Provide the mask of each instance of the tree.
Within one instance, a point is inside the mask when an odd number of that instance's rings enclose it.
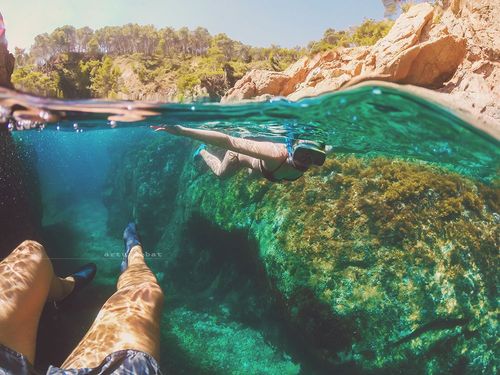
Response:
[[[27,65],[29,60],[29,56],[25,49],[20,49],[22,48],[15,47],[14,53],[15,59],[17,66],[23,66]]]
[[[58,77],[55,72],[47,74],[36,70],[36,67],[32,65],[28,65],[16,69],[13,73],[12,77],[12,81],[16,88],[20,90],[38,95],[52,97],[62,97],[62,93],[59,89],[58,84]]]
[[[106,56],[100,65],[94,67],[91,72],[91,87],[92,93],[94,97],[111,98],[115,97],[118,91],[119,81],[121,74],[119,68],[113,65],[113,60],[108,56]]]
[[[88,52],[88,46],[90,42],[93,38],[94,32],[90,27],[83,27],[76,30],[76,41],[75,52],[83,53]]]
[[[398,11],[400,6],[401,0],[382,0],[382,1],[384,8],[384,17],[391,17],[397,14]]]
[[[378,40],[384,37],[390,30],[394,23],[393,21],[389,20],[385,20],[377,22],[372,19],[366,19],[361,25],[354,29],[351,38],[352,43],[358,46],[367,46],[375,44]]]

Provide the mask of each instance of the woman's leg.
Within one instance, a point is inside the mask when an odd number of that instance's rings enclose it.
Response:
[[[156,131],[165,131],[172,134],[186,136],[203,142],[215,146],[241,154],[246,155],[269,162],[281,162],[289,155],[285,144],[262,141],[264,142],[230,136],[221,132],[199,129],[188,128],[177,125],[175,126],[168,126],[160,128],[156,128]]]
[[[34,241],[24,241],[6,258],[0,262],[0,343],[26,356],[29,362],[34,363],[36,346],[36,337],[39,319],[44,305],[47,299],[60,300],[70,293],[75,283],[72,278],[63,279],[59,278],[54,274],[52,264],[42,245]]]
[[[239,154],[227,150],[222,161],[212,154],[205,150],[201,150],[200,154],[203,159],[208,166],[216,176],[224,178],[230,177],[234,175],[240,168],[239,161]]]
[[[117,290],[104,304],[88,332],[69,356],[60,367],[65,368],[97,367],[108,354],[119,350],[132,349],[148,353],[159,361],[160,322],[163,299],[163,293],[154,275],[145,263],[141,246],[137,245],[132,248],[128,257],[128,268],[120,275],[117,285]]]

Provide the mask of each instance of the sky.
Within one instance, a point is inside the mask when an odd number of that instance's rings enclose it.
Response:
[[[381,0],[191,0],[0,0],[0,10],[6,23],[6,32],[10,51],[15,47],[28,48],[32,45],[35,36],[45,32],[49,33],[57,27],[68,24],[77,27],[89,26],[95,30],[104,26],[122,25],[127,23],[152,24],[159,28],[169,26],[176,28],[186,26],[192,29],[199,26],[206,27],[211,34],[225,33],[231,38],[250,45],[263,47],[275,44],[285,47],[304,46],[310,41],[320,39],[327,28],[333,28],[339,30],[360,24],[365,18],[382,19],[384,11]]]

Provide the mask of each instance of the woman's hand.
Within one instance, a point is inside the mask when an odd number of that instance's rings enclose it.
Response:
[[[181,133],[183,129],[183,127],[179,125],[164,125],[162,126],[150,126],[151,130],[152,129],[156,132],[163,131],[172,134],[177,135],[181,135]]]

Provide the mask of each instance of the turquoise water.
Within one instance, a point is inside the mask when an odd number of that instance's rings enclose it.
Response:
[[[162,254],[147,259],[167,295],[162,322],[162,365],[168,374],[281,374],[392,373],[495,372],[493,319],[496,277],[494,273],[498,213],[494,211],[500,158],[500,142],[474,128],[447,110],[416,96],[384,87],[370,86],[293,102],[279,99],[268,102],[233,105],[203,104],[154,104],[125,102],[57,101],[27,97],[8,98],[31,110],[24,118],[46,117],[52,122],[11,124],[15,141],[35,165],[42,208],[41,239],[60,274],[68,273],[83,262],[94,261],[100,266],[96,282],[84,292],[69,315],[59,314],[47,309],[40,325],[38,368],[60,363],[87,329],[104,301],[113,293],[120,261],[121,231],[129,219],[138,222],[146,252]],[[312,172],[295,184],[271,186],[239,176],[219,183],[192,154],[197,143],[150,130],[149,125],[174,124],[224,131],[231,135],[283,141],[284,137],[322,141],[332,148],[324,169]],[[401,190],[393,205],[388,194],[386,216],[396,215],[417,200],[431,211],[449,191],[455,200],[465,198],[466,193],[488,188],[483,209],[476,212],[472,197],[461,206],[461,213],[439,214],[440,228],[426,212],[416,211],[402,241],[373,229],[386,219],[372,207],[366,209],[371,239],[345,222],[340,212],[362,212],[378,193],[368,189],[344,199],[342,194],[366,179],[368,187],[387,177],[387,184],[403,185],[405,177],[396,176],[400,160],[422,168],[430,167],[437,177],[450,172],[458,185],[426,187],[425,194],[405,201],[408,192]],[[289,240],[304,250],[297,259],[312,259],[311,278],[291,266],[296,258],[278,251]],[[368,162],[382,156],[395,171],[371,173],[352,166],[351,157]],[[316,258],[315,237],[332,229],[337,246],[330,251],[327,236],[318,241],[325,257]],[[436,252],[436,259],[454,254],[441,263],[428,260],[423,250],[414,252],[401,266],[393,266],[414,248]],[[485,243],[466,237],[453,242],[460,223]],[[356,208],[342,211],[338,197]],[[313,226],[305,242],[295,238]],[[418,178],[408,189],[420,190]],[[7,97],[0,96],[0,105],[5,107]],[[460,277],[446,274],[452,267]],[[373,257],[382,260],[371,267]],[[332,218],[328,207],[336,207]],[[53,335],[53,328],[65,334]],[[398,287],[383,286],[389,281]],[[322,206],[322,215],[314,210]]]
[[[499,141],[478,130],[446,109],[413,95],[387,87],[368,86],[339,93],[329,94],[296,102],[278,99],[263,103],[251,103],[240,105],[196,104],[150,104],[126,102],[69,101],[63,102],[28,99],[26,103],[20,100],[21,104],[45,110],[60,120],[41,125],[47,130],[52,129],[71,132],[113,128],[146,127],[151,125],[174,124],[224,131],[235,136],[291,137],[318,140],[332,146],[332,152],[368,155],[385,155],[393,157],[413,158],[440,164],[464,174],[488,180],[493,178],[497,172],[499,156]],[[117,119],[121,117],[131,121],[140,116],[143,120],[126,122],[108,121],[109,116]]]

